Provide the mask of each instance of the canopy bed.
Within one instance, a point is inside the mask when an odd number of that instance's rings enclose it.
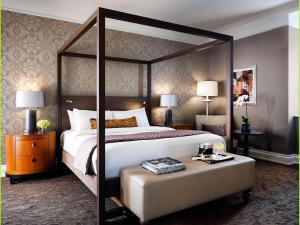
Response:
[[[73,34],[58,51],[57,56],[57,76],[58,132],[58,140],[63,131],[69,129],[70,126],[67,113],[67,109],[79,108],[89,110],[97,110],[97,157],[97,176],[82,178],[81,179],[97,196],[98,218],[98,224],[104,224],[108,215],[105,209],[105,198],[112,196],[119,196],[120,192],[120,184],[119,178],[108,178],[105,171],[106,165],[105,122],[105,110],[127,110],[145,107],[149,122],[151,125],[151,77],[152,73],[151,66],[156,63],[164,61],[215,46],[223,44],[229,44],[229,50],[227,80],[227,115],[226,138],[228,148],[230,151],[232,144],[232,113],[233,109],[232,100],[232,83],[233,61],[233,37],[226,35],[158,20],[143,17],[102,8],[98,8]],[[150,60],[145,60],[113,57],[105,55],[105,20],[106,18],[129,22],[168,30],[203,37],[216,39],[207,43],[195,46],[169,54]],[[105,96],[105,60],[111,61],[146,65],[147,69],[147,91],[146,97],[141,96],[137,97],[121,97],[117,96],[113,97]],[[97,64],[97,96],[63,96],[62,91],[62,57],[73,57],[95,59]],[[95,55],[68,51],[72,45],[84,35],[84,34],[96,24],[97,29],[97,54]],[[58,155],[59,160],[63,160],[77,176],[81,177],[80,171],[72,167],[70,162],[73,160],[62,148]]]

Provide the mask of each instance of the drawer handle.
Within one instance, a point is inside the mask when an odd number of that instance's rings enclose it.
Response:
[[[37,161],[35,157],[33,157],[32,160],[32,162],[36,162]]]
[[[35,148],[36,147],[36,143],[34,141],[32,144],[32,148]]]

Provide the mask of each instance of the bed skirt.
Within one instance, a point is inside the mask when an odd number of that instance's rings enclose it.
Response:
[[[66,151],[64,149],[62,152],[62,160],[65,165],[86,185],[96,196],[97,194],[97,176],[95,176],[85,175],[84,173],[73,166],[74,159],[75,158]],[[108,197],[114,197],[112,196],[119,197],[120,195],[120,178],[118,177],[116,178],[111,178],[105,179],[105,186],[106,192],[105,196]]]

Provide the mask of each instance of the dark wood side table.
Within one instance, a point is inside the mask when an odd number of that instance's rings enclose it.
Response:
[[[193,130],[193,128],[194,128],[192,124],[174,124],[169,126],[165,126],[165,125],[160,124],[158,125],[153,125],[156,126],[163,126],[173,128],[177,130]]]
[[[53,131],[42,134],[24,134],[6,135],[6,163],[7,165],[6,174],[10,179],[10,183],[14,184],[16,180],[31,177],[35,174],[51,171],[54,167],[55,158],[56,142],[56,132]]]
[[[255,136],[264,134],[264,132],[263,131],[251,130],[251,132],[249,133],[245,133],[240,131],[242,130],[234,130],[234,135],[237,136],[243,136],[243,155],[245,156],[249,156],[249,148],[248,137],[251,136]]]

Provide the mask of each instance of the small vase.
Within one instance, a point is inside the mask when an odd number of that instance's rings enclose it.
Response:
[[[250,124],[242,124],[241,131],[243,133],[251,133],[251,131]]]
[[[42,133],[40,134],[45,134],[47,132],[47,128],[41,128],[40,132]]]

